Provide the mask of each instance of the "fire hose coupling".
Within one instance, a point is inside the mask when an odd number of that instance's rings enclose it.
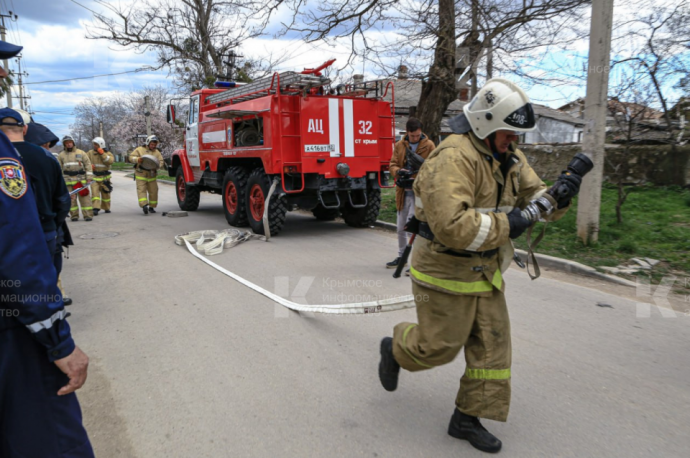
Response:
[[[583,177],[592,170],[594,164],[588,156],[582,153],[578,153],[572,159],[565,170],[561,174],[554,185],[543,195],[529,203],[521,213],[524,218],[534,223],[547,216],[551,215],[556,209],[565,207],[569,204],[571,199],[579,193],[579,188]]]
[[[350,172],[350,168],[348,164],[344,163],[338,163],[336,167],[337,172],[342,176],[344,177],[348,176]]]

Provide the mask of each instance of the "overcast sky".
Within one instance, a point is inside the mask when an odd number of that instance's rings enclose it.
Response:
[[[69,132],[69,125],[75,121],[72,112],[74,106],[86,98],[104,96],[140,89],[144,86],[161,84],[172,88],[167,71],[130,73],[116,76],[51,83],[42,83],[46,81],[73,79],[89,76],[125,72],[156,64],[155,56],[151,53],[141,54],[133,51],[121,50],[105,41],[85,39],[86,25],[91,19],[91,13],[69,0],[0,0],[0,9],[5,15],[9,10],[20,16],[17,22],[8,22],[7,41],[24,46],[22,54],[22,70],[29,74],[24,83],[35,121],[46,124],[60,137]],[[344,58],[346,54],[346,49],[327,49],[320,51],[300,41],[255,40],[247,46],[255,50],[264,50],[281,55],[288,54],[292,58],[282,65],[286,68],[313,66],[339,54]],[[93,0],[76,0],[85,6],[101,11]],[[15,85],[13,89],[15,107],[19,107],[18,89]],[[15,70],[19,67],[14,59],[9,65]]]
[[[8,41],[24,46],[22,67],[29,75],[25,82],[35,120],[47,125],[59,136],[69,133],[69,125],[74,122],[72,111],[76,104],[90,97],[106,96],[139,89],[146,85],[162,84],[172,88],[167,71],[130,73],[116,76],[51,83],[45,82],[132,71],[156,63],[155,56],[118,49],[107,42],[85,39],[86,25],[91,19],[91,13],[70,0],[0,0],[0,9],[4,15],[9,9],[20,17],[17,22],[8,22]],[[341,46],[317,47],[297,39],[287,40],[275,40],[269,37],[245,43],[244,48],[256,56],[271,54],[288,57],[279,70],[310,68],[332,58],[339,58],[338,63],[346,61],[349,53],[347,41]],[[584,95],[584,87],[548,88],[542,86],[527,90],[529,95],[538,102],[554,107],[560,106],[577,97]],[[282,11],[272,20],[273,28],[278,27],[281,22],[289,21],[288,12]],[[587,42],[573,44],[571,50],[581,56],[586,55]],[[102,12],[101,7],[92,0],[75,0],[85,6]],[[574,65],[583,65],[567,56],[560,58],[570,62]],[[354,72],[361,73],[361,59]],[[17,61],[11,61],[11,68],[17,69]],[[116,0],[123,3],[132,0]],[[18,90],[15,85],[14,90],[16,96]],[[16,98],[13,105],[19,105]],[[559,60],[555,54],[554,62]]]

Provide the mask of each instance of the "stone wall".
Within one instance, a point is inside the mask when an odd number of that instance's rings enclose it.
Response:
[[[671,155],[671,147],[663,145],[632,146],[626,154],[624,146],[610,145],[606,147],[607,159],[604,172],[605,179],[610,179],[615,172],[610,163],[614,165],[621,164],[621,169],[626,182],[634,183],[640,181],[647,182],[657,185],[670,185],[674,183],[674,176],[680,176],[685,177],[685,185],[690,184],[690,146],[678,147],[676,155]],[[525,153],[530,164],[543,179],[554,181],[570,160],[576,153],[581,152],[581,145],[556,146],[552,145],[523,145],[519,148]]]

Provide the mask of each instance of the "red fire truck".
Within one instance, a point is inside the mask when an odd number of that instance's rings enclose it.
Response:
[[[299,208],[310,210],[317,219],[332,220],[340,215],[349,226],[360,227],[373,225],[379,213],[381,187],[388,187],[388,166],[394,146],[394,128],[393,85],[376,83],[331,87],[330,80],[321,74],[321,70],[333,62],[329,61],[320,67],[299,72],[286,71],[243,85],[228,82],[229,89],[204,89],[192,93],[186,128],[185,148],[174,152],[168,171],[175,178],[179,208],[192,212],[198,208],[201,190],[221,194],[226,219],[231,226],[250,226],[255,233],[264,234],[262,220],[269,190],[275,180],[276,188],[268,203],[268,218],[271,236],[280,233],[288,210]],[[169,107],[169,121],[174,122],[174,110]]]

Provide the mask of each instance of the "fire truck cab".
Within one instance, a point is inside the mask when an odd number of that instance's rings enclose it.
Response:
[[[264,208],[268,205],[268,219],[271,236],[282,230],[287,211],[299,208],[310,210],[317,219],[331,220],[341,216],[348,225],[358,227],[373,226],[379,213],[381,187],[388,187],[388,167],[394,145],[393,84],[362,83],[358,86],[341,86],[331,89],[330,80],[319,73],[324,66],[299,73],[290,71],[274,74],[247,84],[227,83],[228,89],[203,89],[192,93],[185,129],[185,148],[174,152],[168,171],[170,176],[176,177],[176,193],[180,208],[189,211],[197,210],[201,190],[221,194],[226,218],[230,225],[241,227],[249,225],[255,233],[264,234],[263,220]],[[268,191],[275,182],[275,190],[267,203]],[[169,107],[169,121],[174,122],[174,110]]]

